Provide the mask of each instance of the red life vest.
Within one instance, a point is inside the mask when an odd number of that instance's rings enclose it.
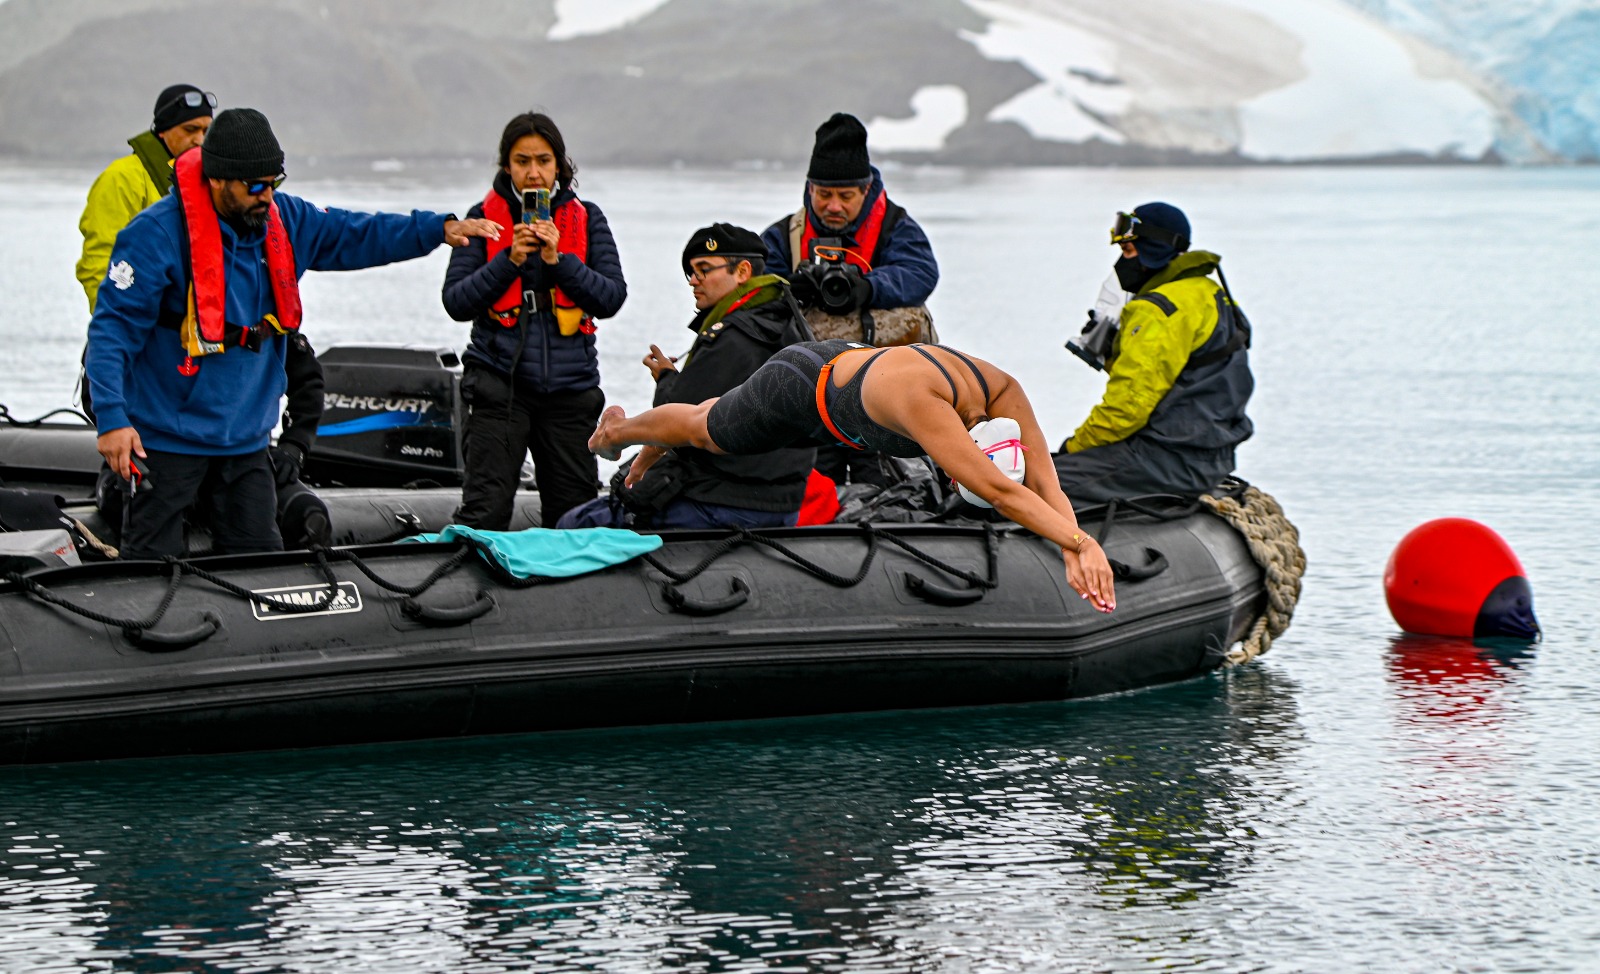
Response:
[[[559,232],[558,253],[569,253],[586,263],[588,237],[588,210],[574,195],[552,210],[552,219]],[[505,292],[491,307],[491,313],[505,328],[514,326],[522,303],[523,287],[520,277],[510,284]],[[482,203],[485,217],[510,230],[514,225],[508,201],[492,188]],[[498,239],[487,239],[487,259],[492,260],[501,252],[510,248],[513,234],[505,231]],[[578,305],[558,287],[552,289],[552,303],[556,309],[577,309]],[[596,329],[585,314],[580,330],[592,334]]]
[[[858,266],[864,273],[872,270],[871,259],[876,251],[883,226],[888,203],[887,194],[880,191],[854,235],[856,247],[845,249],[843,259]],[[810,259],[812,243],[817,237],[807,205],[799,251],[795,258],[798,263]]]
[[[202,151],[186,151],[175,160],[175,184],[186,226],[190,286],[187,301],[187,312],[180,331],[187,355],[193,356],[225,351],[229,344],[243,344],[250,336],[250,328],[227,323],[225,262],[219,221],[202,168]],[[269,205],[266,228],[265,256],[277,314],[264,318],[279,334],[298,330],[303,316],[293,251],[275,201]]]

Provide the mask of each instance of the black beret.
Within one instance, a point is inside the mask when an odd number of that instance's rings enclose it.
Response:
[[[690,262],[697,257],[733,257],[766,259],[766,251],[759,235],[747,229],[727,223],[717,223],[694,231],[683,252],[682,265],[685,275],[690,274]]]

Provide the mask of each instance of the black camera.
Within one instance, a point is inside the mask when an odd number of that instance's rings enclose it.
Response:
[[[1093,368],[1102,371],[1106,370],[1106,359],[1111,355],[1120,323],[1118,318],[1099,316],[1092,309],[1088,314],[1088,320],[1079,336],[1066,342],[1066,348]]]
[[[813,241],[809,264],[806,271],[815,292],[817,305],[830,314],[844,314],[855,310],[858,304],[856,289],[861,276],[860,270],[843,258],[845,250],[842,239],[837,237],[821,237]]]

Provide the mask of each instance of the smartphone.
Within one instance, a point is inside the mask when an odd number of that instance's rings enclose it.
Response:
[[[523,192],[523,222],[550,221],[550,191],[546,188],[539,188]]]

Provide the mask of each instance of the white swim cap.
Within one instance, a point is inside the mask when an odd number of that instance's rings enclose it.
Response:
[[[1016,483],[1023,482],[1025,471],[1025,449],[1020,438],[1020,425],[1015,419],[997,417],[977,424],[969,432],[979,449],[996,464],[1000,472]],[[985,508],[992,508],[991,504],[971,491],[965,486],[957,484],[958,492],[966,502]]]

